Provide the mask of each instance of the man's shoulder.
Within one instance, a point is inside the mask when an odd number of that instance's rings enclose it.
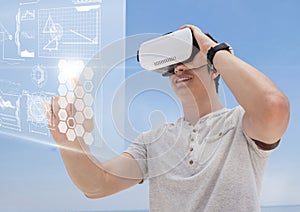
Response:
[[[232,108],[224,108],[217,111],[213,112],[209,114],[201,120],[200,118],[200,122],[203,121],[204,121],[208,123],[208,125],[214,123],[220,122],[221,123],[232,122],[236,122],[240,121],[243,116],[244,112],[243,108],[239,105]]]
[[[227,119],[240,120],[243,116],[245,112],[243,108],[241,107],[243,106],[238,105],[236,106],[232,107],[234,108],[227,109],[225,113],[221,115],[223,115]]]
[[[173,130],[177,127],[178,121],[174,121],[176,122],[170,122],[162,123],[156,126],[157,127],[152,127],[152,129],[150,129],[142,133],[143,136],[147,138],[152,137],[158,137],[163,134],[171,130]]]

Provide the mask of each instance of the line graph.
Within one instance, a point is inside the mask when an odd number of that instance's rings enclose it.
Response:
[[[98,44],[98,39],[97,35],[95,38],[90,38],[82,34],[71,29],[70,32],[75,33],[73,34],[77,35],[82,38],[88,41],[90,42],[64,42],[64,44]]]
[[[4,128],[19,131],[21,131],[20,112],[20,108],[21,94],[17,93],[18,85],[9,81],[4,80],[0,80],[1,85],[0,88],[0,128]]]
[[[25,10],[27,11],[23,11],[21,14],[21,21],[26,21],[35,20],[35,10]]]
[[[79,58],[91,58],[100,50],[100,13],[101,9],[100,5],[94,5],[92,6],[82,6],[58,8],[42,9],[38,11],[38,25],[39,33],[38,31],[39,41],[39,57],[56,58],[74,57]]]
[[[2,98],[4,97],[0,96],[0,108],[4,110],[5,109],[10,108],[11,109],[15,109],[15,105],[14,107],[11,102],[8,100],[7,101]]]

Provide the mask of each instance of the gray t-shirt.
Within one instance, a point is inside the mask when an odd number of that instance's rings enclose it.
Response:
[[[207,115],[203,117],[193,126],[181,118],[176,123],[165,124],[158,128],[141,134],[129,147],[126,151],[136,159],[145,177],[149,179],[149,185],[150,211],[161,211],[165,212],[182,211],[233,212],[242,211],[249,212],[260,211],[260,198],[263,176],[271,151],[266,151],[259,149],[255,143],[245,134],[242,128],[242,119],[244,112],[241,106],[230,109],[225,108]]]

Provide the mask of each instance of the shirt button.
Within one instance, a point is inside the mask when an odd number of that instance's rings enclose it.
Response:
[[[189,163],[191,165],[194,163],[193,160],[190,160]]]
[[[191,147],[190,150],[191,153],[193,151],[193,147]]]
[[[222,136],[223,133],[221,132],[220,131],[219,136]]]
[[[196,129],[193,129],[194,134],[196,131]]]
[[[194,141],[194,138],[191,138],[191,141]]]

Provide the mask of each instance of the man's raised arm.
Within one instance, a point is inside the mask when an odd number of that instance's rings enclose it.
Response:
[[[278,87],[264,74],[255,68],[227,51],[223,50],[221,51],[217,51],[213,59],[213,64],[215,68],[222,77],[224,81],[231,91],[239,103],[245,110],[245,114],[243,118],[243,127],[246,134],[253,139],[260,141],[266,144],[272,144],[278,142],[287,128],[289,120],[290,108],[288,99]],[[188,24],[186,27],[190,27],[193,31],[202,53],[206,57],[210,48],[216,46],[217,44],[209,38],[198,28]]]
[[[132,156],[127,153],[123,153],[116,157],[103,163],[101,163],[90,154],[87,147],[84,142],[79,140],[80,138],[75,139],[73,142],[69,142],[65,134],[59,132],[58,127],[59,120],[58,115],[59,108],[58,101],[59,97],[53,97],[51,105],[49,104],[45,107],[52,107],[51,112],[47,114],[49,122],[49,128],[54,139],[59,146],[61,155],[68,173],[75,185],[89,198],[99,198],[113,194],[130,187],[140,182],[144,178],[138,164]],[[67,108],[67,112],[70,117],[72,114],[73,107],[70,103]],[[91,131],[93,123],[91,119],[91,123],[86,124],[87,130]]]

